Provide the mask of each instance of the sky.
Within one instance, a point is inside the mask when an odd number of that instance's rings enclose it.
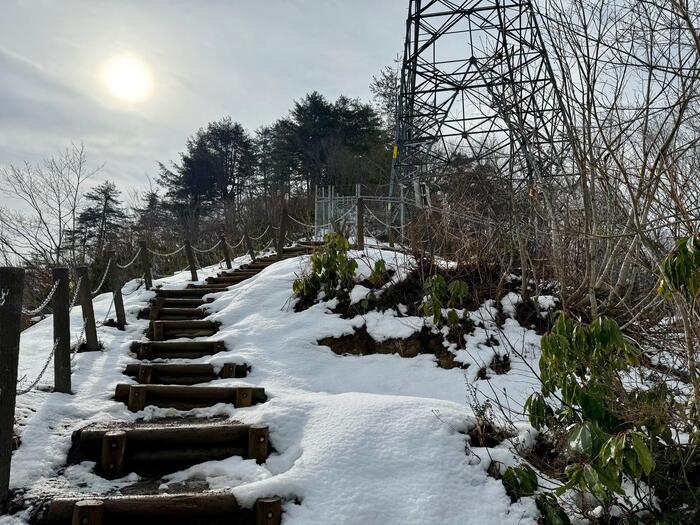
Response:
[[[176,160],[188,136],[210,121],[229,115],[251,131],[286,115],[294,101],[315,90],[334,100],[341,94],[368,100],[371,77],[392,61],[402,48],[408,0],[0,0],[0,166],[37,162],[82,141],[92,166],[105,165],[93,184],[108,178],[117,182],[124,192],[129,188],[144,189],[157,172],[157,161]],[[110,75],[104,71],[111,59],[124,56],[146,67],[153,85],[149,95],[137,103],[114,96],[109,87]]]

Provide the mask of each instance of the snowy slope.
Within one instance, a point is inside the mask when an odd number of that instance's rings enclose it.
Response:
[[[211,319],[224,323],[213,339],[224,339],[230,351],[192,361],[201,363],[246,362],[254,367],[246,379],[220,379],[209,384],[263,386],[270,398],[267,403],[236,410],[226,404],[189,412],[197,416],[226,415],[246,423],[263,422],[269,426],[271,444],[276,451],[263,466],[237,457],[206,463],[169,476],[161,487],[188,479],[207,479],[211,488],[231,489],[245,504],[264,496],[277,495],[289,498],[284,506],[284,524],[534,524],[537,514],[531,499],[512,505],[500,482],[486,475],[488,457],[481,448],[466,454],[467,436],[473,420],[465,399],[465,380],[476,385],[490,397],[495,390],[517,408],[536,385],[530,367],[537,367],[539,337],[509,319],[502,334],[496,333],[489,305],[471,315],[484,319],[485,329],[477,329],[458,358],[475,364],[468,369],[439,370],[429,354],[407,360],[393,355],[339,356],[315,342],[322,337],[343,335],[366,322],[362,317],[344,321],[322,304],[296,314],[291,307],[291,284],[309,258],[301,256],[274,264],[256,276],[220,294],[210,306]],[[130,382],[120,371],[134,359],[128,354],[128,342],[140,338],[148,323],[135,318],[152,294],[129,283],[124,293],[129,325],[124,333],[104,326],[98,329],[106,351],[94,354],[78,354],[74,362],[73,396],[34,391],[17,399],[22,446],[13,457],[12,486],[29,488],[29,495],[73,492],[85,494],[87,486],[99,493],[137,481],[135,476],[108,482],[91,473],[91,463],[72,466],[57,478],[56,473],[65,462],[72,431],[92,421],[127,420],[183,414],[174,410],[149,407],[140,414],[131,414],[123,404],[109,400],[117,383]],[[50,317],[23,333],[20,372],[31,380],[41,368],[51,344],[51,322]],[[475,379],[479,368],[489,363],[495,349],[484,345],[491,332],[510,341],[526,361],[512,355],[512,372],[492,378],[490,387]],[[378,333],[393,336],[410,331],[417,319],[370,313],[368,320]],[[111,303],[107,293],[95,301],[96,316],[102,319]],[[189,273],[158,281],[167,286],[182,287]],[[80,311],[76,308],[72,315],[74,333],[81,331]],[[2,525],[24,523],[20,516],[0,518]],[[202,272],[200,278],[217,273],[218,267]],[[506,449],[497,459],[509,462]],[[370,260],[380,253],[370,249]]]

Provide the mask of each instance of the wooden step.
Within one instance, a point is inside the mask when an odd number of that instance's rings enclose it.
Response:
[[[157,422],[115,425],[92,424],[74,432],[72,436],[72,446],[68,455],[68,464],[74,464],[86,461],[96,462],[96,470],[101,476],[111,479],[119,478],[131,472],[151,477],[179,471],[206,461],[220,460],[233,456],[254,459],[260,464],[264,463],[269,453],[269,436],[268,427],[264,425],[249,425],[229,423],[163,424]]]
[[[205,311],[199,308],[173,307],[162,307],[153,306],[143,309],[139,313],[139,318],[143,318],[153,320],[193,320],[202,319],[208,315]]]
[[[142,360],[182,358],[183,359],[193,359],[226,351],[226,344],[222,341],[164,341],[162,342],[133,342],[131,345],[131,351],[135,353],[138,359]]]
[[[165,290],[161,289],[157,290],[157,297],[162,297],[167,299],[178,298],[193,298],[198,297],[200,298],[204,295],[211,293],[218,293],[222,291],[220,288],[210,287],[201,287],[197,288],[169,289]]]
[[[169,339],[207,337],[215,334],[218,330],[220,323],[214,321],[198,320],[164,320],[162,321],[151,321],[148,334],[147,335],[154,341],[165,341]]]
[[[105,496],[74,498],[57,498],[50,502],[45,516],[38,522],[42,525],[142,525],[281,525],[281,498],[266,498],[257,500],[252,509],[242,507],[231,492],[217,492],[123,496]]]
[[[151,301],[151,305],[161,308],[165,307],[184,308],[196,308],[210,303],[214,301],[214,298],[172,298],[156,297]]]
[[[251,276],[226,275],[226,276],[211,277],[207,278],[207,285],[228,287],[248,280]]]
[[[143,410],[145,406],[153,406],[183,410],[212,406],[218,403],[231,403],[237,408],[246,407],[267,401],[264,389],[259,387],[210,387],[167,385],[156,385],[150,384],[142,385],[118,384],[115,389],[115,399],[126,403],[132,412]]]
[[[215,289],[219,291],[226,290],[232,284],[228,283],[224,283],[214,284],[208,282],[205,284],[195,284],[191,283],[187,285],[187,289]]]
[[[245,378],[250,368],[247,364],[225,363],[217,372],[211,364],[184,364],[162,363],[140,363],[127,365],[123,373],[133,377],[141,384],[166,384],[189,385],[203,383],[220,378]]]

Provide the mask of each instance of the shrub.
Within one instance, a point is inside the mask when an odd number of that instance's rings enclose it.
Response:
[[[324,235],[324,244],[311,255],[311,273],[295,280],[293,284],[293,291],[300,297],[302,304],[309,305],[316,301],[320,292],[323,292],[324,299],[329,300],[337,297],[342,300],[347,299],[355,283],[355,275],[358,265],[356,261],[348,257],[349,241],[338,233],[334,232]]]
[[[562,313],[558,317],[550,333],[544,336],[541,343],[540,374],[543,392],[530,395],[524,406],[530,422],[538,431],[545,429],[557,439],[560,450],[566,452],[568,465],[565,470],[566,483],[556,491],[559,495],[569,489],[592,493],[608,510],[614,504],[631,513],[632,507],[622,487],[623,480],[630,481],[648,511],[657,512],[659,508],[649,488],[664,490],[677,483],[676,474],[683,461],[686,468],[697,456],[692,446],[690,454],[686,454],[686,445],[673,442],[672,418],[678,415],[677,404],[666,385],[662,383],[646,389],[625,389],[624,378],[638,362],[639,350],[625,338],[617,324],[612,319],[600,318],[587,325]],[[690,484],[683,487],[678,484],[677,493],[685,492],[684,498],[693,499],[693,489]]]

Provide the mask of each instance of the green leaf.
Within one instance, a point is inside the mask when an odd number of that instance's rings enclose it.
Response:
[[[649,449],[645,443],[641,434],[637,432],[633,432],[631,435],[631,439],[632,445],[637,456],[637,459],[645,475],[649,475],[654,470],[655,462]]]
[[[568,440],[568,447],[572,450],[586,454],[590,454],[592,450],[593,441],[590,426],[586,423],[573,424],[569,429]]]

